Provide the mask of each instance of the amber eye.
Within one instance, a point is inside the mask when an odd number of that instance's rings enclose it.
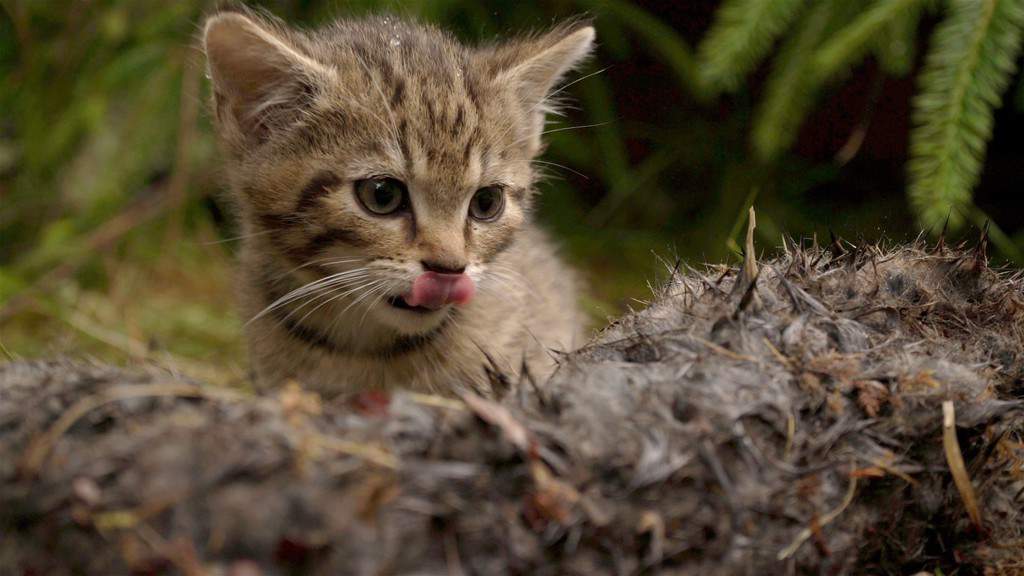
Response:
[[[366,209],[375,215],[388,215],[396,212],[406,206],[406,189],[404,183],[392,178],[372,178],[356,181],[354,185],[356,194],[359,200]]]
[[[489,186],[477,190],[471,201],[469,211],[471,217],[480,221],[494,221],[501,213],[504,206],[504,194],[501,186]]]

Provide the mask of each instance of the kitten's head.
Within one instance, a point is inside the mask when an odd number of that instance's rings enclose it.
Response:
[[[589,53],[594,39],[593,27],[577,22],[559,26],[547,33],[482,48],[466,47],[439,29],[388,17],[342,21],[312,32],[300,32],[251,13],[226,12],[212,16],[205,25],[204,43],[213,82],[217,130],[229,160],[228,175],[237,194],[247,232],[285,265],[326,278],[373,304],[367,312],[379,321],[407,334],[429,330],[442,320],[447,310],[472,298],[476,285],[487,278],[489,264],[512,244],[529,211],[535,175],[530,161],[540,152],[545,113],[550,112],[550,95],[557,82]]]

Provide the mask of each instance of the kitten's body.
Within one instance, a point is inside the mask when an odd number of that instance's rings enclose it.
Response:
[[[205,41],[215,88],[218,130],[229,156],[228,174],[240,208],[245,238],[241,261],[242,299],[253,363],[260,385],[272,387],[292,378],[326,393],[372,387],[403,387],[445,392],[464,386],[487,389],[486,365],[515,376],[524,363],[540,377],[553,368],[552,350],[565,350],[579,343],[581,323],[573,275],[529,219],[535,176],[530,162],[539,152],[548,95],[554,83],[588,51],[594,34],[588,26],[566,26],[539,37],[482,49],[467,48],[435,29],[386,18],[340,22],[316,32],[298,33],[249,14],[218,14],[207,23]]]

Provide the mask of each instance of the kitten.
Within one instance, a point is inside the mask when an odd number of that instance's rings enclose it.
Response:
[[[515,377],[524,365],[537,377],[554,369],[553,352],[580,344],[582,318],[576,303],[576,280],[544,234],[530,220],[536,174],[531,162],[542,150],[542,133],[555,85],[591,51],[595,32],[585,23],[571,22],[543,34],[483,47],[467,47],[437,28],[388,17],[342,20],[314,31],[299,31],[250,12],[220,12],[206,21],[203,40],[214,90],[215,122],[245,237],[241,253],[241,295],[251,358],[259,387],[274,387],[292,378],[323,393],[391,387],[450,393],[464,386],[487,391],[487,366]]]

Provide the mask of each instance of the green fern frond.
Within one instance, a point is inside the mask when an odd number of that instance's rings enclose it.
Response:
[[[903,77],[909,74],[913,69],[916,53],[916,48],[920,19],[925,12],[933,12],[936,8],[936,0],[922,0],[918,5],[897,15],[884,26],[873,42],[872,51],[882,70],[892,76]]]
[[[770,161],[790,146],[795,139],[800,125],[813,104],[822,80],[811,64],[815,50],[828,35],[836,20],[842,0],[825,0],[817,3],[794,27],[794,32],[785,41],[774,63],[766,84],[765,92],[755,113],[751,137],[754,152],[761,161]]]
[[[914,102],[914,127],[911,134],[910,199],[923,226],[936,228],[949,216],[949,225],[954,228],[962,225],[970,206],[972,189],[977,182],[983,163],[986,145],[992,134],[994,108],[998,105],[1015,69],[1024,25],[1024,0],[952,0],[947,16],[934,33],[925,67],[919,78],[920,91]]]
[[[711,93],[735,90],[750,71],[764,59],[776,39],[784,33],[803,7],[805,0],[726,0],[716,13],[716,20],[698,50],[698,72],[701,85]]]
[[[859,63],[875,41],[886,29],[889,25],[906,16],[911,16],[919,10],[924,0],[876,0],[873,4],[824,44],[816,54],[813,64],[819,74],[826,78],[830,78]]]

